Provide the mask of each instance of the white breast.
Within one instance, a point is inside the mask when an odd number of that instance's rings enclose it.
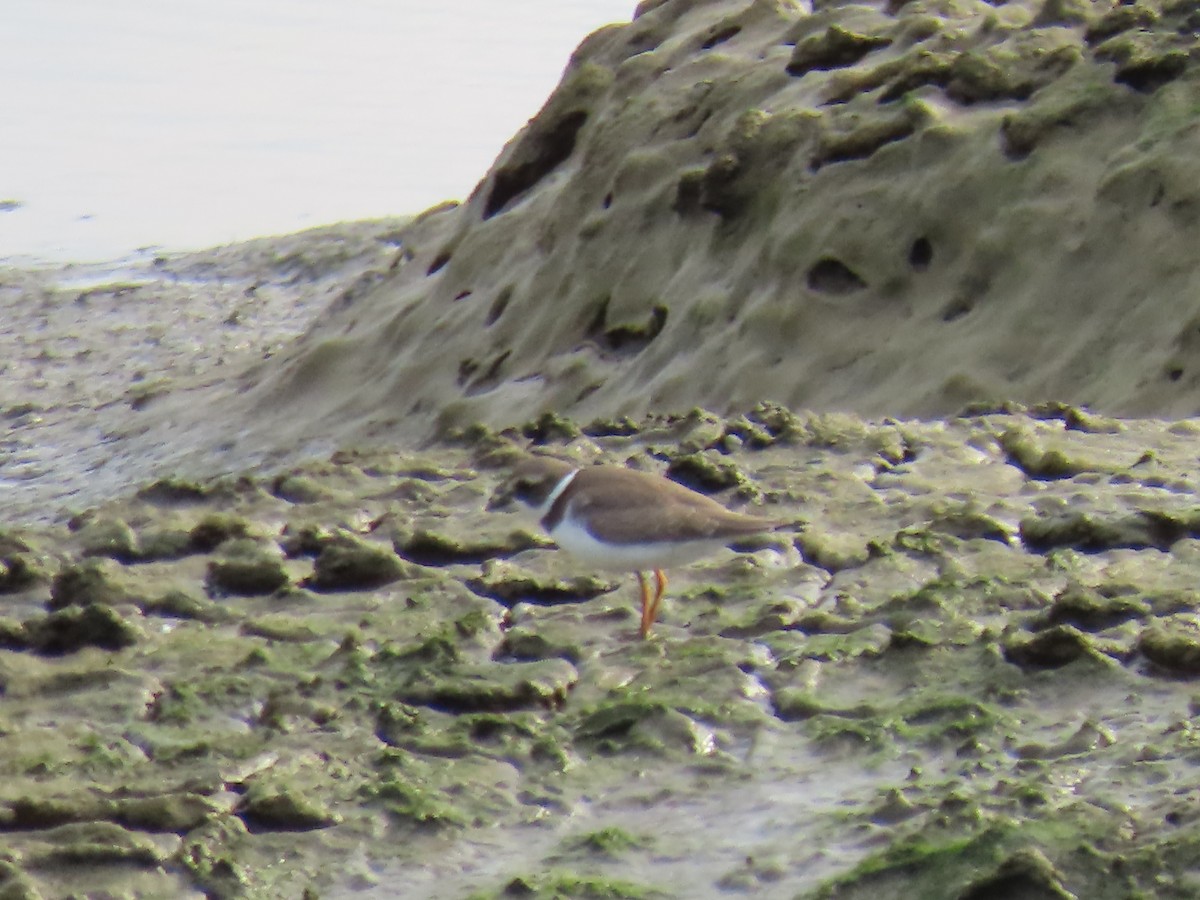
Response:
[[[568,514],[550,533],[557,544],[571,555],[597,568],[625,571],[645,571],[672,567],[689,563],[715,552],[726,544],[720,540],[713,540],[614,545],[602,543],[592,536],[581,523]]]

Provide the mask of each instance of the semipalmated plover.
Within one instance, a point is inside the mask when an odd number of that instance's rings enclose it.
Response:
[[[656,617],[667,582],[664,568],[692,562],[721,548],[731,541],[774,530],[781,523],[732,512],[713,500],[662,476],[616,466],[577,466],[551,457],[531,456],[520,462],[488,503],[488,509],[502,508],[514,499],[535,511],[546,531],[563,550],[597,568],[636,572],[641,589],[642,610],[640,635],[647,638]],[[656,584],[652,598],[646,573],[653,572]]]

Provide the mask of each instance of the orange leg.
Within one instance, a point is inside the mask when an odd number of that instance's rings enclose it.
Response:
[[[640,635],[644,640],[648,635],[651,624],[650,611],[651,613],[651,600],[649,588],[645,572],[639,571],[636,574],[639,581],[641,592],[641,618]]]
[[[648,637],[651,628],[656,618],[660,604],[668,583],[665,573],[660,569],[655,569],[656,593],[651,601],[645,572],[637,572],[642,591],[642,621],[640,633],[643,639]]]

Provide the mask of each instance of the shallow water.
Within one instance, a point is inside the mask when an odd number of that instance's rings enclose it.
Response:
[[[6,134],[0,152],[0,260],[84,261],[121,256],[141,247],[194,248],[343,220],[416,212],[445,199],[461,199],[471,191],[502,147],[547,98],[575,46],[594,28],[632,16],[634,0],[532,0],[512,6],[469,0],[435,4],[359,0],[333,5],[305,0],[183,0],[177,3],[12,0],[5,5],[0,80],[22,88],[0,93],[0,115]]]

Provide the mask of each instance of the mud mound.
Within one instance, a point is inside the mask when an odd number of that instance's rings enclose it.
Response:
[[[975,400],[1056,398],[1119,414],[1185,414],[1196,412],[1200,370],[1193,250],[1200,238],[1200,170],[1195,123],[1200,94],[1190,61],[1195,17],[1186,3],[1108,5],[1054,0],[993,5],[969,0],[915,0],[887,5],[708,2],[644,3],[632,23],[595,32],[578,48],[558,88],[463,205],[432,210],[409,227],[392,270],[328,310],[300,341],[243,380],[227,409],[285,444],[336,428],[344,436],[435,434],[469,423],[512,424],[553,409],[586,419],[700,405],[729,412],[768,397],[793,408],[842,409],[864,414],[938,415]]]

